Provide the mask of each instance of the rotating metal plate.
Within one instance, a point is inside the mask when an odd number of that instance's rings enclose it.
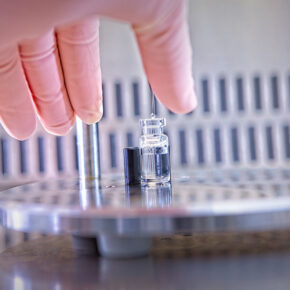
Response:
[[[104,178],[100,181],[93,179],[69,179],[51,180],[28,184],[6,190],[0,193],[0,206],[1,222],[6,228],[30,232],[53,233],[67,233],[90,236],[99,234],[133,236],[156,235],[173,233],[188,232],[240,231],[285,229],[290,228],[290,170],[286,169],[264,170],[231,170],[180,172],[175,174],[171,184],[166,184],[147,187],[125,187],[122,178],[117,176]]]

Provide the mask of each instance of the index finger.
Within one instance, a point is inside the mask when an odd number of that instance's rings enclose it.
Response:
[[[157,97],[167,108],[176,113],[187,113],[193,110],[197,106],[197,101],[194,89],[194,84],[192,74],[192,55],[188,27],[186,21],[185,1],[173,1],[174,5],[169,11],[155,22],[148,26],[140,25],[133,25],[134,30],[138,44],[142,59],[144,68],[150,84]]]

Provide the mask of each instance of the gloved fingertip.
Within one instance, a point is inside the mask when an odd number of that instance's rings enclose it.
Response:
[[[175,105],[169,108],[172,112],[173,112],[177,114],[186,114],[195,110],[198,104],[196,95],[194,91],[192,91],[188,93],[179,98],[174,98],[178,101],[173,104]]]
[[[81,117],[80,115],[80,117],[85,123],[89,125],[92,124],[93,124],[100,121],[102,117],[103,113],[101,110],[100,112],[94,113],[86,114],[86,116]]]
[[[74,118],[72,118],[63,124],[59,124],[54,126],[48,126],[44,124],[45,130],[50,133],[57,136],[64,136],[68,134],[70,132],[74,125],[75,121],[75,116],[72,117]]]
[[[103,106],[101,105],[102,106],[98,106],[98,108],[95,112],[95,110],[90,111],[86,110],[79,110],[78,109],[77,114],[82,121],[88,125],[93,124],[100,121],[103,115]]]
[[[11,130],[8,128],[7,127],[5,128],[7,133],[12,137],[15,139],[20,140],[18,141],[23,141],[31,137],[34,133],[36,130],[37,124],[36,122],[33,124],[31,124],[27,127],[23,128],[19,128]]]

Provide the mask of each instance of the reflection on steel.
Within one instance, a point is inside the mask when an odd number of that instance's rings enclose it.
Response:
[[[101,206],[102,204],[102,190],[100,184],[100,179],[98,178],[89,178],[80,177],[79,180],[79,189],[80,203],[83,209],[85,209],[93,205],[97,207]]]
[[[125,187],[128,201],[128,205],[134,206],[134,202],[140,203],[140,197],[142,200],[141,202],[144,207],[150,208],[157,207],[161,208],[170,206],[172,193],[171,190],[171,182],[160,184],[151,184],[150,186],[138,185],[131,185],[133,186],[126,185]]]
[[[269,230],[290,228],[290,170],[276,169],[278,170],[254,170],[206,171],[186,172],[173,175],[172,192],[165,186],[149,192],[141,190],[140,194],[129,194],[119,175],[109,179],[103,178],[96,188],[96,179],[86,179],[87,192],[97,192],[102,202],[96,203],[94,199],[88,199],[88,203],[85,208],[79,195],[80,179],[69,179],[48,181],[16,187],[0,193],[0,203],[1,223],[8,228],[30,232],[35,231],[46,233],[69,233],[87,236],[102,234],[116,236],[121,235],[125,236],[166,234],[180,232],[236,231]]]

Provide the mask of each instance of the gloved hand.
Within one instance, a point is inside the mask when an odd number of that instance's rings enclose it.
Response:
[[[191,50],[185,11],[185,4],[183,0],[88,0],[84,1],[74,0],[61,1],[57,0],[44,1],[34,0],[2,0],[0,5],[0,115],[2,124],[12,136],[18,139],[25,139],[32,134],[36,126],[36,114],[38,114],[43,125],[49,132],[60,135],[67,133],[74,123],[76,114],[85,122],[89,124],[99,121],[102,115],[102,93],[99,51],[98,16],[103,16],[129,22],[135,34],[146,74],[154,92],[159,100],[170,110],[177,113],[185,113],[194,109],[196,105],[191,68]]]

